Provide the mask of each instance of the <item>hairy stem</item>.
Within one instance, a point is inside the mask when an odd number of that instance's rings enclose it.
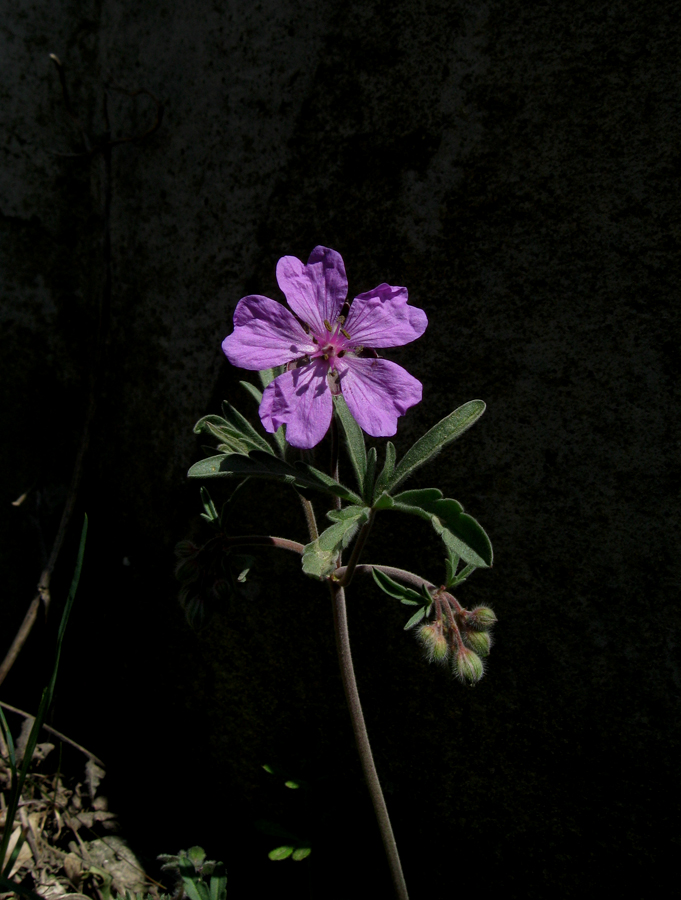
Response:
[[[339,576],[340,568],[336,570],[336,575],[341,586],[345,587],[349,585],[357,567],[360,556],[370,532],[375,518],[376,512],[372,509],[370,513],[369,518],[362,528],[355,542],[351,556],[347,566],[343,567],[343,575]]]
[[[390,820],[374,761],[362,710],[356,682],[350,646],[344,588],[336,582],[329,580],[333,611],[336,643],[345,695],[351,718],[356,743],[366,783],[372,800],[397,897],[401,900],[408,900],[408,893]]]
[[[311,543],[319,537],[319,533],[313,507],[310,501],[305,498],[300,494],[298,493],[305,517]]]
[[[304,553],[304,545],[298,542],[279,537],[262,535],[242,535],[238,536],[231,536],[223,538],[225,545],[229,547],[238,546],[269,546],[294,552],[300,555]]]
[[[355,571],[361,574],[371,575],[372,569],[376,569],[395,579],[400,580],[417,588],[424,586],[428,588],[431,592],[436,590],[436,586],[427,580],[411,572],[390,566],[370,564],[359,564],[355,566]],[[334,573],[334,577],[342,584],[348,584],[344,579],[349,565],[338,568]]]

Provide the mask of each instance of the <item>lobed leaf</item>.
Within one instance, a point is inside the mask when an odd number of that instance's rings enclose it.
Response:
[[[338,557],[342,550],[347,547],[361,525],[369,519],[370,508],[356,506],[347,508],[353,512],[323,531],[316,540],[306,545],[302,560],[303,573],[321,579],[329,575],[336,569]]]
[[[393,497],[393,509],[417,515],[431,522],[435,530],[442,538],[450,556],[458,555],[464,562],[477,567],[491,567],[493,560],[493,553],[490,540],[482,527],[477,521],[463,511],[462,505],[453,499],[443,498],[439,489],[424,489],[404,492]]]
[[[485,403],[480,400],[474,400],[463,405],[439,422],[417,441],[407,452],[396,467],[391,477],[387,479],[386,484],[381,486],[382,490],[392,490],[412,474],[418,468],[430,460],[447,445],[459,437],[475,423],[485,411]]]

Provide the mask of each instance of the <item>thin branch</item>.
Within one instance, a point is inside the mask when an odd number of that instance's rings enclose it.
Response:
[[[300,494],[298,494],[300,499],[305,517],[309,535],[311,542],[317,540],[319,533],[312,503]]]
[[[389,566],[370,564],[359,564],[355,566],[355,572],[362,574],[371,574],[371,569],[376,569],[391,577],[398,579],[417,588],[424,586],[428,588],[431,592],[437,590],[436,586],[427,580],[411,572],[397,568]],[[333,574],[334,579],[341,583],[349,566],[345,566],[337,569]]]
[[[84,754],[103,767],[105,767],[105,763],[94,754],[65,735],[43,722],[42,729],[52,734],[61,741],[70,745]],[[27,719],[34,719],[35,717],[31,714],[8,704],[4,702],[0,701],[0,706],[9,711],[22,716]]]
[[[274,536],[256,535],[242,535],[233,537],[229,536],[224,538],[225,545],[230,547],[235,546],[269,546],[294,552],[300,555],[304,554],[305,545],[298,542]]]
[[[357,747],[366,783],[372,800],[397,897],[401,900],[408,900],[407,888],[387,808],[376,769],[365,723],[356,682],[350,645],[344,589],[336,582],[329,580],[329,586],[331,594],[337,650],[346,700],[350,714]]]

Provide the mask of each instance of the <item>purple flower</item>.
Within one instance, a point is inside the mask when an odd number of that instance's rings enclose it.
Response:
[[[292,311],[267,296],[249,295],[238,302],[234,316],[234,330],[221,345],[231,364],[255,371],[286,364],[288,370],[273,380],[265,389],[259,411],[265,430],[273,434],[281,424],[287,425],[286,438],[291,445],[309,449],[321,441],[329,427],[333,412],[332,396],[341,392],[351,413],[364,431],[373,436],[390,436],[396,433],[397,418],[422,399],[422,384],[394,362],[378,358],[373,349],[405,345],[424,334],[428,320],[423,310],[408,305],[407,288],[382,284],[346,305],[347,281],[343,260],[338,252],[319,246],[313,250],[306,265],[291,255],[278,260],[277,281]]]

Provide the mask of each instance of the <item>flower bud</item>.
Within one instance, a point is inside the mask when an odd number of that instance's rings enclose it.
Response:
[[[464,633],[463,638],[466,644],[480,656],[485,657],[489,655],[492,641],[489,633],[485,631],[483,632],[471,630]]]
[[[486,631],[492,628],[497,623],[497,618],[491,608],[479,606],[468,612],[465,618],[465,623],[467,627],[479,631]]]
[[[474,652],[466,647],[461,647],[458,652],[456,659],[456,669],[458,676],[461,680],[476,683],[481,679],[484,673],[484,664],[478,655]]]
[[[444,662],[449,655],[449,645],[441,630],[437,624],[429,624],[421,627],[416,635],[424,646],[430,661]]]

